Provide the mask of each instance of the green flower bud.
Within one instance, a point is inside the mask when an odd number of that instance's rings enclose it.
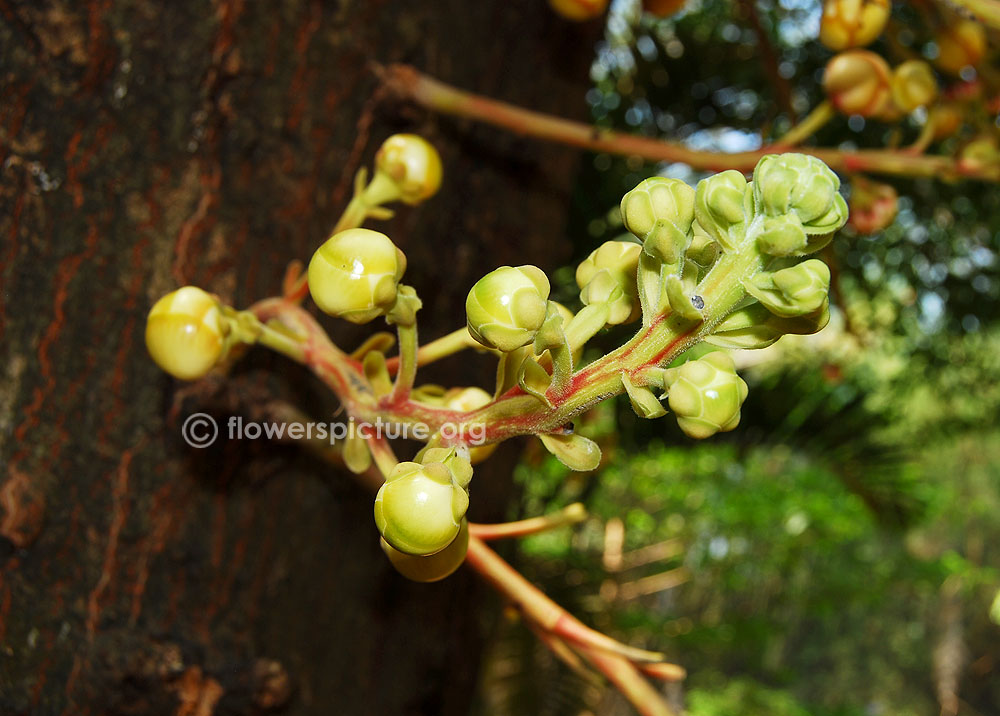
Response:
[[[467,491],[457,484],[449,467],[439,462],[424,465],[413,462],[402,462],[394,468],[377,494],[374,509],[376,524],[384,539],[397,550],[412,555],[429,555],[439,552],[448,546],[457,536],[469,502]]]
[[[661,177],[653,177],[643,181],[623,197],[620,209],[625,227],[643,242],[644,250],[651,256],[671,265],[678,264],[690,241],[690,230],[694,215],[694,190],[683,181]]]
[[[728,170],[702,180],[698,184],[695,196],[695,213],[698,224],[706,233],[727,249],[733,250],[738,239],[731,232],[734,228],[742,225],[748,213],[746,210],[747,180],[741,172],[734,170]]]
[[[576,273],[576,281],[581,291],[581,299],[585,306],[594,303],[607,303],[609,307],[608,324],[614,325],[631,322],[639,317],[640,311],[636,281],[638,262],[642,247],[630,241],[608,241],[591,253],[587,259],[578,266]],[[601,273],[602,279],[594,280]]]
[[[468,295],[466,305],[468,329],[473,338],[484,346],[506,352],[510,352],[533,341],[546,316],[546,304],[550,289],[548,279],[542,271],[534,266],[527,265],[518,267],[503,266],[486,275],[475,284]]]
[[[670,408],[676,413],[679,426],[688,436],[699,439],[706,438],[718,432],[733,430],[739,423],[741,406],[747,394],[747,384],[736,374],[734,362],[728,354],[721,352],[713,352],[697,360],[687,362],[677,368],[668,370],[665,375],[669,395],[668,400]]]
[[[704,339],[707,343],[725,348],[756,349],[767,347],[775,342],[782,336],[788,334],[807,335],[816,333],[827,325],[830,318],[829,301],[825,300],[817,311],[794,317],[783,317],[775,315],[757,301],[753,300],[728,316],[715,327],[713,334]]]
[[[400,200],[408,204],[416,205],[433,196],[439,189],[442,178],[442,166],[439,154],[433,146],[420,136],[412,134],[397,134],[386,139],[376,155],[375,161],[376,171],[386,174],[397,187]]]
[[[793,317],[815,312],[827,301],[830,281],[830,270],[825,263],[817,259],[809,259],[794,266],[779,270],[773,273],[764,272],[757,275],[746,285],[747,291],[776,316]]]
[[[217,301],[202,289],[192,286],[185,286],[168,294],[157,301],[148,315],[145,336],[146,344],[150,355],[161,369],[182,380],[193,380],[206,375],[224,354],[226,326]]]
[[[394,567],[402,575],[413,581],[427,583],[441,580],[451,575],[464,561],[468,550],[469,536],[468,522],[463,518],[461,528],[455,539],[444,549],[432,555],[413,555],[402,552],[391,546],[384,538],[380,539],[380,545]]]
[[[847,218],[847,204],[838,192],[840,181],[837,175],[819,159],[808,155],[790,153],[778,155],[767,155],[760,160],[755,168],[753,187],[755,202],[768,216],[778,216],[792,213],[798,217],[806,234],[829,234],[842,227]]]
[[[405,256],[386,235],[372,230],[360,228],[343,231],[331,237],[313,255],[308,268],[309,290],[316,304],[326,313],[359,324],[368,322],[392,308],[396,300],[398,283],[406,267]]]
[[[805,253],[810,241],[796,215],[790,214],[776,217],[764,217],[761,231],[757,238],[758,246],[763,253],[778,257],[799,255]]]

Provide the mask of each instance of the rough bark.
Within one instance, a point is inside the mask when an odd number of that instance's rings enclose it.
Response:
[[[311,377],[282,359],[255,350],[227,384],[209,380],[184,393],[145,356],[144,317],[154,299],[181,284],[196,283],[241,306],[278,291],[286,262],[310,256],[348,200],[353,176],[392,130],[421,131],[440,148],[447,172],[442,194],[420,210],[402,209],[386,229],[411,259],[408,279],[423,295],[422,333],[432,338],[460,324],[464,294],[475,278],[499,264],[532,262],[551,270],[566,256],[563,219],[575,153],[376,101],[370,62],[406,61],[459,86],[563,115],[582,116],[586,72],[597,27],[564,25],[541,0],[314,2],[91,0],[76,3],[0,0],[0,167],[0,335],[4,355],[0,399],[0,713],[250,714],[283,704],[291,714],[464,714],[475,682],[486,592],[468,573],[429,587],[409,584],[391,572],[374,539],[370,495],[293,447],[241,440],[198,452],[181,442],[180,419],[197,410],[253,416],[261,401],[277,395],[324,417],[336,407]],[[479,518],[503,517],[511,455],[477,476],[475,502]],[[450,382],[489,382],[488,363],[463,359],[435,376]],[[362,334],[330,323],[334,336],[348,344]]]

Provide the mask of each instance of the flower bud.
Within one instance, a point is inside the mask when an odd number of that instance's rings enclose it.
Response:
[[[892,224],[898,211],[898,196],[896,190],[890,185],[864,179],[860,176],[852,180],[852,189],[849,202],[850,210],[848,224],[860,234],[867,235],[877,233]]]
[[[385,541],[399,551],[413,555],[430,555],[445,549],[458,535],[469,501],[467,491],[456,484],[451,470],[445,464],[436,462],[425,465],[413,462],[404,462],[398,464],[391,472],[377,494],[374,509],[376,524]]]
[[[578,267],[576,273],[576,281],[581,291],[581,299],[585,306],[594,303],[607,303],[609,308],[608,324],[615,325],[631,322],[639,317],[640,307],[638,298],[637,277],[638,262],[642,247],[630,241],[608,241],[595,250]],[[602,280],[595,280],[598,274],[602,274]]]
[[[772,216],[794,214],[801,223],[803,231],[807,234],[830,234],[843,226],[847,217],[847,204],[838,192],[840,185],[839,177],[820,160],[811,156],[794,153],[777,155],[767,155],[758,162],[754,172],[753,190],[757,206],[763,208],[765,214]]]
[[[795,214],[773,217],[764,217],[760,234],[758,236],[757,241],[760,251],[766,254],[779,257],[801,255],[805,253],[809,243],[809,238],[803,229],[801,222]]]
[[[820,28],[820,41],[832,50],[837,51],[866,46],[873,42],[882,32],[887,22],[890,13],[889,0],[825,0]]]
[[[687,435],[693,438],[704,439],[718,432],[733,430],[739,423],[741,406],[747,394],[747,385],[736,373],[733,359],[725,352],[713,352],[697,360],[687,362],[677,368],[668,370],[665,375],[666,386],[669,391],[668,404],[677,416],[678,424]]]
[[[909,60],[896,67],[893,71],[891,82],[891,93],[893,102],[903,113],[908,113],[920,107],[928,105],[936,99],[938,92],[937,82],[929,64],[921,60]]]
[[[391,309],[396,300],[398,283],[406,267],[405,256],[386,235],[372,230],[359,228],[343,231],[331,237],[313,255],[308,268],[309,290],[316,304],[326,313],[359,324],[367,322]]]
[[[824,72],[823,83],[824,89],[828,97],[837,110],[847,115],[859,115],[866,117],[878,116],[890,101],[890,69],[882,57],[872,52],[864,50],[850,50],[837,55],[829,61]]]
[[[973,20],[962,20],[956,23],[946,25],[936,39],[938,54],[935,64],[943,71],[953,75],[959,75],[962,69],[968,66],[977,66],[981,61],[986,51],[986,36],[982,24]]]
[[[518,267],[503,266],[486,275],[474,285],[467,297],[466,306],[468,329],[473,338],[486,347],[508,352],[530,343],[545,320],[550,286],[546,275],[535,266],[527,265]]]
[[[642,0],[643,10],[657,17],[663,18],[668,17],[680,11],[688,0]]]
[[[597,17],[604,13],[610,0],[549,0],[550,6],[560,15],[567,19],[575,21],[583,21],[592,19]]]
[[[710,236],[725,248],[731,250],[735,248],[735,243],[729,229],[743,224],[746,218],[747,180],[741,172],[734,170],[727,170],[702,180],[698,183],[695,195],[695,213],[698,225]]]
[[[400,200],[408,204],[416,205],[433,196],[439,189],[442,178],[442,164],[437,150],[428,142],[420,136],[412,134],[395,134],[386,139],[376,155],[375,161],[376,171],[381,172],[388,176],[396,186],[400,195]]]
[[[814,312],[794,317],[783,317],[775,315],[756,300],[733,312],[717,325],[713,333],[705,339],[707,343],[725,348],[756,349],[767,347],[786,334],[807,335],[817,333],[829,323],[830,315],[828,299]]]
[[[964,113],[961,105],[955,102],[944,102],[936,105],[931,109],[928,121],[933,122],[934,141],[940,141],[954,135],[964,123]]]
[[[465,388],[454,388],[445,393],[443,400],[443,407],[448,410],[463,412],[470,412],[485,406],[493,400],[492,396],[483,389],[476,387],[467,387]],[[469,448],[469,460],[472,465],[476,465],[488,458],[497,448],[499,444],[490,444]]]
[[[643,181],[623,197],[620,208],[625,227],[643,242],[643,247],[647,254],[670,265],[678,264],[690,241],[690,231],[694,216],[694,190],[683,181],[661,177],[652,177]]]
[[[817,259],[809,259],[798,264],[772,273],[765,272],[758,274],[746,284],[747,291],[752,295],[773,314],[784,317],[793,317],[815,312],[827,301],[830,281],[830,270],[825,263]]]
[[[185,286],[162,297],[154,305],[148,315],[145,336],[148,352],[160,368],[177,378],[184,380],[194,380],[207,374],[223,355],[225,346],[224,334],[226,329],[218,303],[213,297],[201,289],[193,286]]]
[[[427,583],[441,580],[451,575],[464,561],[468,550],[469,536],[468,521],[463,519],[460,531],[453,541],[442,550],[432,555],[413,555],[402,552],[391,546],[384,538],[380,539],[380,545],[395,569],[405,577],[413,581]]]

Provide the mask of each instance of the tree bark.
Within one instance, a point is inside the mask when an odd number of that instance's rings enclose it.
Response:
[[[370,62],[407,62],[459,86],[546,111],[583,118],[587,68],[600,24],[568,25],[552,14],[543,0],[312,2],[93,0],[79,3],[0,0],[0,167],[0,338],[4,350],[0,395],[0,712],[7,714],[251,714],[282,706],[292,714],[462,714],[472,697],[489,593],[465,571],[438,585],[413,585],[395,575],[378,548],[369,493],[292,446],[242,439],[199,451],[183,444],[179,424],[194,411],[252,419],[267,401],[279,397],[327,420],[337,405],[308,374],[256,348],[227,381],[209,379],[189,388],[169,380],[146,356],[143,317],[156,299],[181,284],[197,284],[240,306],[279,292],[285,264],[310,258],[348,201],[354,175],[392,131],[419,131],[441,150],[446,174],[441,194],[419,209],[404,207],[383,227],[410,258],[407,279],[423,297],[421,334],[430,339],[462,325],[465,293],[477,277],[500,264],[534,263],[549,271],[569,255],[563,223],[576,153],[380,101]],[[513,455],[509,450],[476,476],[473,515],[480,519],[504,518]],[[428,373],[441,382],[490,386],[491,367],[486,359],[460,359]],[[365,333],[330,322],[334,339],[348,346]]]

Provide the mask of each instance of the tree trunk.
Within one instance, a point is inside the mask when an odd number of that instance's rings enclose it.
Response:
[[[477,277],[500,264],[534,263],[551,270],[568,256],[564,219],[575,153],[380,101],[370,63],[405,61],[459,86],[558,114],[583,117],[588,64],[598,25],[566,25],[540,0],[278,2],[107,0],[76,2],[0,0],[0,44],[4,73],[0,106],[0,236],[0,335],[4,349],[0,398],[0,712],[7,714],[252,714],[283,705],[292,714],[465,714],[475,683],[488,591],[466,572],[436,585],[412,585],[393,573],[377,546],[370,493],[292,446],[249,440],[222,441],[205,451],[184,445],[179,426],[190,412],[253,417],[259,405],[276,396],[327,420],[337,405],[309,374],[256,348],[227,381],[208,379],[189,389],[168,379],[147,357],[143,339],[145,313],[158,297],[182,284],[198,284],[240,307],[279,291],[285,264],[309,258],[349,200],[354,174],[392,131],[419,131],[440,148],[447,173],[441,194],[419,209],[404,207],[383,227],[410,258],[407,279],[424,298],[421,333],[430,339],[462,325],[465,293]],[[481,520],[503,518],[513,455],[509,450],[476,476],[473,515]],[[426,377],[489,387],[492,367],[481,359],[460,359]],[[334,339],[348,347],[365,333],[329,321]]]

